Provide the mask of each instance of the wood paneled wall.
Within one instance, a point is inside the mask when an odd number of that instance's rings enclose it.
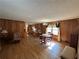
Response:
[[[77,19],[78,23],[78,30],[79,28],[79,19]]]
[[[19,33],[21,38],[25,38],[25,29],[24,31],[25,27],[25,22],[21,21],[17,21],[5,19],[0,19],[0,28],[5,29],[10,33],[8,34],[12,34],[18,32]]]
[[[77,59],[79,59],[79,19],[77,20],[78,22],[78,44],[77,48],[78,54]]]
[[[79,27],[77,19],[72,19],[74,20],[69,20],[61,21],[60,24],[61,28],[60,26],[61,32],[61,39],[62,41],[66,41],[70,42],[70,35],[78,30],[78,25]]]

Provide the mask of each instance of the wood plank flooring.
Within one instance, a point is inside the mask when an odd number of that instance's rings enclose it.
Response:
[[[57,42],[52,42],[53,45],[52,45],[51,49],[47,48],[49,47],[45,45],[41,45],[39,42],[38,38],[34,38],[30,37],[27,39],[22,39],[20,43],[14,44],[8,44],[4,46],[2,51],[0,53],[0,59],[59,59],[59,56],[61,52],[63,49],[62,45],[63,47],[63,45]]]

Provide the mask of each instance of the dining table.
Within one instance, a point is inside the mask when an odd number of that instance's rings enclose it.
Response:
[[[47,41],[51,41],[52,37],[52,35],[50,34],[44,34],[40,35],[40,43],[42,43],[46,44]]]

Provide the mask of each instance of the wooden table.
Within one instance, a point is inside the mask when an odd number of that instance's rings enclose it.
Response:
[[[40,35],[40,43],[42,43],[46,44],[47,40],[51,40],[52,39],[52,35],[48,34],[44,34]]]

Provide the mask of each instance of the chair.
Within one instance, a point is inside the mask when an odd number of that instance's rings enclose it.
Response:
[[[13,38],[12,42],[19,42],[21,39],[19,32],[17,32],[13,34]]]

